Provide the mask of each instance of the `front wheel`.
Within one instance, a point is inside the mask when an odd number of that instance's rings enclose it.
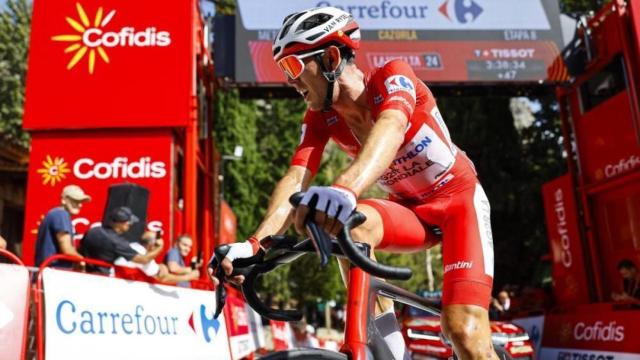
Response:
[[[304,359],[335,360],[348,360],[346,354],[340,353],[333,351],[326,350],[320,349],[292,349],[294,350],[282,351],[278,352],[259,358],[262,360],[275,360],[298,359]]]

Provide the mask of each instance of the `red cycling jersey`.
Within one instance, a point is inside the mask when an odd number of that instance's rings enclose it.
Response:
[[[395,198],[420,202],[457,177],[476,179],[475,171],[471,162],[451,141],[448,130],[441,116],[432,93],[424,83],[417,78],[408,64],[399,60],[394,60],[373,72],[366,79],[366,92],[373,122],[383,110],[393,109],[402,111],[409,120],[403,142],[392,163],[378,180],[378,184]],[[318,168],[324,148],[330,138],[352,158],[360,151],[361,145],[341,116],[336,111],[324,112],[307,110],[303,124],[301,142],[290,164],[305,166],[315,173]]]
[[[396,252],[417,250],[434,244],[434,240],[427,228],[430,224],[439,226],[442,230],[444,276],[443,291],[443,304],[472,304],[488,308],[493,276],[493,248],[489,215],[489,203],[478,181],[473,164],[453,143],[431,92],[425,84],[417,78],[408,64],[399,60],[394,60],[373,72],[365,80],[367,98],[373,122],[383,110],[393,109],[401,111],[408,117],[408,122],[403,141],[393,161],[378,180],[378,184],[390,193],[390,200],[368,199],[359,202],[374,208],[380,214],[384,229],[383,239],[377,248]],[[324,112],[307,110],[302,127],[301,141],[290,164],[307,167],[313,173],[317,172],[325,145],[331,139],[353,159],[358,153],[362,146],[341,115],[334,111]]]

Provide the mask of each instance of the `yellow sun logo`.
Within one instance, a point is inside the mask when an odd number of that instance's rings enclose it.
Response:
[[[57,157],[53,159],[48,154],[46,160],[42,162],[43,168],[37,170],[37,173],[41,174],[43,181],[43,185],[49,184],[52,186],[66,178],[66,174],[72,171],[68,167],[68,163],[65,162],[63,158]]]
[[[88,35],[91,33],[102,34],[101,28],[105,27],[112,19],[115,14],[115,10],[110,11],[107,15],[103,17],[103,8],[99,6],[92,23],[82,6],[76,2],[76,7],[79,17],[79,21],[69,17],[65,18],[66,22],[79,34],[65,34],[53,36],[51,40],[62,42],[69,42],[73,43],[64,49],[64,53],[70,53],[75,52],[68,64],[66,69],[70,70],[83,59],[88,52],[88,69],[90,74],[93,74],[95,68],[96,52],[105,63],[109,63],[109,58],[102,45],[87,44]]]

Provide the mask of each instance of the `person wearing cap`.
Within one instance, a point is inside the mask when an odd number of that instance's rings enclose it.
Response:
[[[140,254],[130,246],[130,242],[122,235],[130,230],[131,225],[139,221],[138,217],[127,207],[123,206],[113,209],[108,216],[108,222],[100,226],[91,228],[83,237],[81,245],[81,251],[85,256],[110,263],[114,263],[117,258],[121,257],[126,260],[145,265],[157,257],[162,250],[163,243],[161,239],[157,241],[152,249],[144,254]],[[103,267],[91,266],[87,266],[88,272],[95,272],[110,275],[109,269]]]
[[[43,219],[39,226],[37,235],[35,255],[35,265],[39,266],[49,257],[56,254],[63,254],[77,257],[81,257],[73,244],[73,237],[75,233],[71,220],[71,216],[75,216],[79,214],[83,203],[91,200],[91,197],[84,192],[78,185],[69,185],[63,188],[60,205],[50,210]],[[57,261],[54,266],[65,268],[70,268],[71,264],[66,262]]]

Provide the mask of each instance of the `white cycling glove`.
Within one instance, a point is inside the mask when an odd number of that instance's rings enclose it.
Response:
[[[301,202],[302,205],[308,205],[314,195],[317,195],[318,199],[314,210],[325,212],[330,217],[336,218],[339,221],[344,225],[356,207],[357,201],[355,194],[351,191],[345,188],[334,186],[312,186],[306,192]]]
[[[230,249],[225,258],[231,261],[240,258],[248,258],[254,256],[253,245],[248,241],[244,241],[246,242],[234,243],[229,245]]]

